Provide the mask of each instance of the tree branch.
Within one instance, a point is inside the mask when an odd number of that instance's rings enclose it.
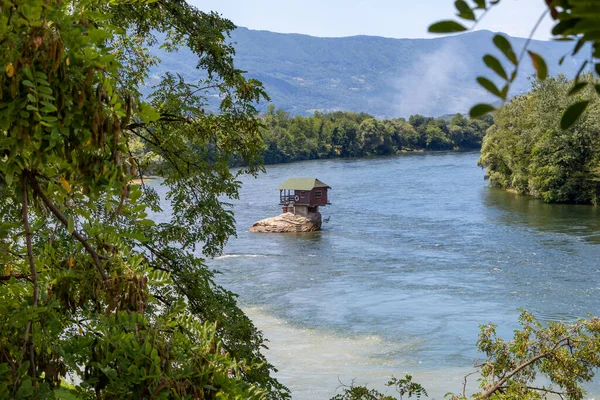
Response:
[[[543,20],[550,11],[549,9],[546,9],[539,18],[534,26],[530,32],[530,34],[525,43],[523,47],[517,63],[519,66],[528,48],[530,43],[533,38],[533,36],[542,22],[543,22]]]
[[[462,390],[463,397],[467,398],[466,397],[466,389],[467,385],[468,377],[477,373],[477,371],[473,371],[464,376],[463,385],[463,392]]]
[[[34,174],[30,174],[30,180],[32,188],[54,215],[61,222],[65,228],[68,228],[68,220],[56,206],[47,196],[41,188]],[[71,234],[81,243],[88,253],[92,256],[94,263],[106,286],[107,284],[108,278],[106,271],[102,268],[99,257],[97,253],[83,236],[82,236],[75,228]]]
[[[22,211],[22,218],[25,234],[27,253],[27,257],[30,269],[31,281],[33,285],[32,308],[36,307],[38,303],[39,291],[37,276],[37,272],[33,253],[31,228],[30,227],[28,215],[28,206],[27,185],[25,176],[26,172],[23,172],[20,178],[21,201]],[[29,342],[31,376],[34,380],[37,377],[34,353],[34,345],[33,340],[29,341],[29,336],[32,325],[32,319],[29,319],[25,331],[23,347],[20,358],[19,365],[21,365],[26,345]]]
[[[24,226],[27,252],[27,257],[30,269],[31,279],[33,283],[33,293],[32,306],[34,307],[38,304],[39,291],[37,277],[37,271],[35,266],[35,262],[33,254],[31,229],[30,227],[28,215],[28,202],[25,173],[20,177],[21,185],[21,194],[22,216],[23,225]]]
[[[530,386],[524,386],[526,389],[539,391],[542,392],[554,394],[558,395],[561,399],[565,398],[563,396],[567,393],[563,392],[555,391],[550,389],[544,388],[542,386],[542,388]],[[503,386],[499,389],[508,389],[508,386]]]
[[[0,281],[7,281],[11,279],[11,278],[20,279],[25,279],[31,281],[29,282],[33,282],[29,275],[21,274],[12,274],[10,275],[0,276]]]
[[[138,175],[140,180],[142,189],[146,188],[143,176],[143,172],[141,168],[140,164],[136,157],[132,154],[131,149],[129,143],[129,137],[126,133],[125,135],[127,144],[127,149],[131,159],[132,159],[135,164],[137,168]]]
[[[534,357],[524,362],[515,368],[507,374],[495,384],[483,392],[482,394],[475,398],[475,400],[485,399],[489,397],[496,391],[504,387],[504,385],[508,379],[520,372],[522,370],[538,361],[551,355],[561,346],[561,344],[570,339],[573,333],[559,339],[549,351],[545,352]]]
[[[15,252],[11,250],[7,250],[8,253],[16,257],[23,259],[27,256],[23,255],[16,253]]]

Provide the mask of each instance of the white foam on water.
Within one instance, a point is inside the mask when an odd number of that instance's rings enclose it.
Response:
[[[218,256],[214,258],[215,260],[231,258],[238,258],[242,257],[251,258],[264,258],[268,257],[268,255],[256,254],[223,254],[225,255]]]
[[[253,307],[244,310],[269,341],[267,345],[270,349],[265,351],[267,358],[279,371],[275,376],[290,389],[294,400],[311,400],[328,399],[342,392],[342,384],[367,385],[390,395],[394,394],[393,389],[384,386],[391,376],[402,377],[407,374],[412,375],[414,381],[420,383],[427,389],[430,399],[441,399],[449,391],[458,392],[462,391],[463,377],[472,370],[461,368],[445,368],[424,370],[413,360],[403,359],[399,354],[418,350],[418,343],[391,343],[378,336],[344,337],[332,333],[314,329],[304,329],[293,326],[281,319],[268,315],[264,308]],[[473,377],[469,387],[476,391],[476,383]]]

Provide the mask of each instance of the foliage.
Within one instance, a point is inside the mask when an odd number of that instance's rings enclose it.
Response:
[[[477,370],[466,376],[462,393],[457,394],[449,393],[445,397],[453,400],[480,399],[510,400],[533,400],[544,399],[548,395],[556,395],[563,399],[580,400],[587,394],[581,385],[592,380],[596,371],[600,366],[600,319],[596,318],[569,323],[551,322],[545,325],[536,320],[530,313],[522,311],[520,318],[521,329],[515,331],[513,339],[509,341],[497,336],[495,324],[481,325],[477,347],[487,358],[476,365]],[[353,385],[335,397],[331,400],[395,400],[395,398],[366,387]],[[403,379],[393,379],[386,385],[394,386],[402,399],[405,394],[410,398],[414,395],[417,399],[428,394],[422,386],[412,381],[412,377],[408,375]],[[466,394],[468,376],[478,373],[481,391],[471,395]]]
[[[562,64],[566,57],[574,57],[582,50],[591,46],[591,55],[583,61],[573,83],[569,96],[573,96],[589,85],[595,89],[587,91],[585,97],[573,103],[563,112],[560,125],[563,130],[571,127],[583,113],[591,101],[600,94],[600,83],[593,81],[592,75],[586,75],[585,79],[580,79],[587,66],[594,67],[595,74],[600,75],[600,25],[598,21],[600,11],[594,2],[582,0],[545,0],[547,8],[533,28],[530,38],[533,36],[543,18],[549,13],[556,23],[551,33],[557,40],[574,42],[573,50],[561,58],[559,64]],[[489,92],[506,102],[510,87],[516,79],[520,64],[526,53],[530,56],[532,64],[537,72],[537,78],[543,81],[548,76],[548,67],[543,57],[528,49],[529,40],[524,46],[518,57],[508,39],[498,33],[493,40],[494,45],[499,49],[511,66],[511,72],[507,72],[501,61],[489,53],[483,57],[485,64],[503,80],[503,85],[500,89],[491,81],[484,77],[476,78],[481,86]],[[498,0],[473,0],[471,6],[464,0],[457,0],[455,4],[459,18],[472,22],[475,27],[489,10],[501,2]],[[449,33],[466,31],[467,27],[455,21],[448,20],[435,23],[430,26],[429,31],[433,33]],[[471,117],[477,117],[493,110],[493,106],[486,104],[479,104],[471,109]]]
[[[423,386],[413,381],[411,375],[407,375],[403,378],[398,378],[392,377],[385,385],[389,387],[393,387],[400,396],[397,400],[402,400],[405,394],[409,398],[413,398],[413,396],[418,400],[423,396],[428,397],[427,393]],[[383,394],[376,390],[368,388],[364,386],[357,386],[351,385],[348,387],[344,388],[343,393],[335,396],[330,400],[396,400],[396,398],[388,395]]]
[[[481,391],[471,397],[479,399],[489,398],[501,400],[540,399],[549,394],[556,394],[564,398],[575,400],[583,399],[586,393],[581,384],[592,380],[596,370],[600,365],[600,319],[580,320],[573,324],[551,322],[545,327],[530,314],[524,311],[520,315],[521,330],[515,331],[513,339],[508,342],[496,336],[496,326],[492,324],[482,326],[477,345],[479,350],[486,354],[487,359],[478,365],[480,376],[479,380]],[[452,400],[467,399],[464,392],[459,395],[451,395]],[[549,384],[539,385],[540,374],[547,380]]]
[[[439,118],[435,119],[418,115],[411,116],[408,121],[401,119],[378,120],[365,113],[337,112],[325,114],[317,112],[311,117],[291,116],[286,112],[271,105],[264,116],[262,134],[265,145],[264,160],[266,164],[303,160],[342,157],[357,157],[375,155],[388,155],[417,150],[440,150],[479,149],[486,130],[493,122],[491,115],[482,120],[469,121],[460,114],[448,119]]]
[[[76,400],[78,399],[77,392],[73,389],[63,386],[62,386],[54,392],[55,398],[55,399],[60,400]]]
[[[573,126],[564,131],[559,128],[560,119],[573,97],[568,95],[572,83],[562,76],[535,83],[531,92],[513,99],[495,113],[495,123],[488,131],[482,147],[482,155],[478,162],[480,166],[487,168],[487,176],[492,184],[524,194],[530,194],[541,198],[547,202],[569,202],[598,204],[600,200],[599,184],[600,180],[600,101],[593,98],[586,111]],[[587,87],[574,97],[585,98],[591,95],[592,87]],[[594,80],[591,76],[585,75],[583,79]]]
[[[0,2],[0,178],[0,314],[5,323],[0,326],[0,398],[52,398],[67,373],[77,376],[77,394],[84,398],[286,398],[289,392],[270,375],[274,370],[261,353],[265,340],[236,304],[235,295],[214,284],[212,273],[195,254],[216,255],[234,230],[232,213],[221,200],[238,196],[238,175],[227,168],[230,159],[237,156],[246,165],[239,173],[258,173],[261,142],[255,103],[266,96],[259,82],[245,78],[233,63],[233,49],[225,40],[235,25],[215,14],[204,13],[180,0],[153,0],[96,2],[89,0],[21,0]],[[162,46],[170,51],[184,44],[197,55],[197,67],[206,71],[206,77],[193,83],[175,74],[166,74],[145,103],[139,91],[156,60],[148,51],[162,31]],[[139,148],[149,149],[161,163],[155,172],[164,178],[172,219],[157,224],[147,219],[146,209],[160,210],[158,195],[144,185],[132,185],[130,180],[143,173]],[[204,113],[207,97],[220,98],[219,113]]]

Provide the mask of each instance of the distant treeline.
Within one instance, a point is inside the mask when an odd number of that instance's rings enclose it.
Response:
[[[407,120],[403,118],[379,120],[368,114],[342,111],[327,113],[317,112],[311,117],[296,116],[292,117],[283,110],[270,106],[264,116],[263,138],[265,143],[264,162],[268,164],[305,160],[344,157],[357,157],[377,155],[391,155],[409,151],[422,150],[446,150],[479,149],[486,131],[493,123],[492,116],[483,119],[470,121],[460,114],[446,118],[431,118],[420,115],[413,115]]]
[[[599,87],[600,80],[588,75],[580,78],[580,83],[588,81],[587,87],[573,95],[567,95],[575,85],[562,76],[535,83],[531,92],[513,99],[495,113],[495,125],[488,130],[483,147],[479,165],[487,168],[487,174],[492,184],[524,194],[529,194],[541,198],[547,202],[564,202],[600,204],[600,102],[594,90]],[[591,101],[586,111],[574,126],[565,131],[560,129],[560,121],[563,113],[570,104],[587,100]]]

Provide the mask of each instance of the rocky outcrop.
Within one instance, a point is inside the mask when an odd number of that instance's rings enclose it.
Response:
[[[257,222],[248,230],[252,232],[279,233],[292,232],[307,232],[316,231],[321,229],[321,214],[318,212],[314,213],[310,213],[306,216],[289,212],[275,217],[264,219]]]

